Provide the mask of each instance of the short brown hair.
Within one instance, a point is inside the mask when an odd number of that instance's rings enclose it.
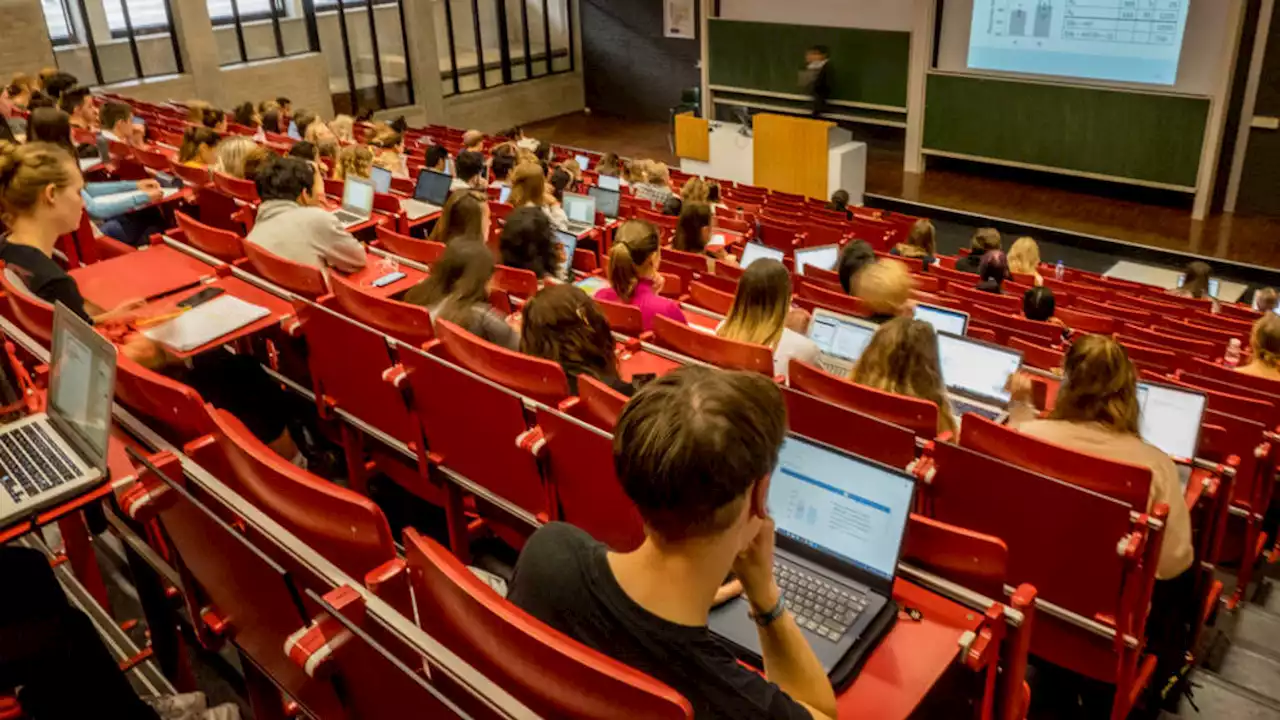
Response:
[[[630,499],[636,504],[648,530],[665,541],[677,541],[716,534],[726,529],[741,511],[747,491],[773,471],[787,428],[785,407],[780,390],[774,382],[761,374],[720,370],[699,366],[683,366],[646,385],[625,407],[616,426],[613,446],[615,471]]]
[[[984,254],[990,250],[1002,250],[1002,238],[998,230],[989,227],[977,229],[974,233],[971,239],[971,253]]]
[[[1100,335],[1090,335],[1075,341],[1066,354],[1063,367],[1064,377],[1051,415],[1052,419],[1086,423],[1095,422],[1117,432],[1135,435],[1139,433],[1140,409],[1137,398],[1137,372],[1123,347],[1112,338]]]

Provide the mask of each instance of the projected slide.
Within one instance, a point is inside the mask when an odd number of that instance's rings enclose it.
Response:
[[[1175,84],[1190,0],[975,0],[967,65],[972,69],[991,70],[1128,82],[1171,85]]]

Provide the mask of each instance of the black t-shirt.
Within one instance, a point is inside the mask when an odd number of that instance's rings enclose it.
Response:
[[[974,252],[957,260],[955,267],[956,271],[977,274],[981,265],[982,253],[978,252]]]
[[[93,323],[85,308],[84,301],[76,283],[57,263],[34,247],[9,243],[7,240],[0,240],[0,260],[4,261],[7,267],[20,277],[32,294],[50,304],[61,302],[87,322]]]
[[[742,666],[708,628],[678,625],[653,615],[632,601],[618,584],[607,561],[608,548],[574,526],[552,522],[535,532],[521,552],[507,598],[519,607],[559,631],[671,686],[691,702],[697,719],[716,718],[736,719],[758,718],[811,720],[811,714],[775,685]]]

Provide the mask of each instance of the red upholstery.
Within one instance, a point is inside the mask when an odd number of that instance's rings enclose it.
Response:
[[[791,387],[802,392],[906,428],[919,437],[932,438],[937,435],[938,419],[938,408],[933,402],[879,391],[830,374],[812,365],[793,359],[790,364],[789,378]]]
[[[587,374],[581,374],[578,379],[578,395],[575,401],[569,401],[569,406],[562,405],[566,412],[581,420],[606,431],[612,431],[629,398]]]
[[[144,148],[136,148],[134,152],[136,159],[147,169],[160,172],[171,173],[173,169],[174,163],[164,153]]]
[[[1171,381],[1176,384],[1206,393],[1208,409],[1217,411],[1262,424],[1270,429],[1276,429],[1280,424],[1280,414],[1274,401],[1251,398],[1245,393],[1222,392],[1219,388],[1204,386],[1195,382],[1190,375]]]
[[[434,263],[444,252],[446,248],[445,244],[432,241],[422,240],[398,233],[382,225],[377,225],[376,230],[376,245],[396,255],[412,260],[428,264]]]
[[[825,270],[821,268],[810,265],[806,265],[803,269],[803,276],[811,280],[828,287],[834,291],[843,292],[838,272]]]
[[[425,308],[368,293],[339,273],[330,271],[328,275],[330,286],[338,305],[344,313],[401,341],[417,347],[434,338],[431,316]]]
[[[902,553],[902,560],[980,593],[991,599],[1005,598],[1004,586],[1006,582],[1009,550],[1004,541],[997,537],[986,535],[912,513],[907,526]]]
[[[1007,335],[1020,336],[1029,341],[1045,345],[1061,343],[1063,328],[1052,323],[1031,320],[1021,316],[1021,309],[1016,315],[1002,311],[997,311],[978,304],[972,304],[969,309],[971,318],[1005,331]]]
[[[216,188],[239,200],[256,205],[259,201],[256,185],[252,181],[234,177],[220,172],[214,171],[213,176],[213,183]]]
[[[1280,395],[1280,381],[1248,375],[1220,365],[1199,359],[1190,359],[1187,370],[1224,382],[1236,384],[1273,395]]]
[[[1074,309],[1058,308],[1055,313],[1056,317],[1061,320],[1070,328],[1078,333],[1111,335],[1118,331],[1121,323],[1114,318],[1108,316],[1086,312]]]
[[[199,219],[206,224],[239,234],[246,233],[245,224],[237,220],[236,215],[243,209],[231,196],[217,189],[211,184],[203,186],[197,186],[195,193]]]
[[[707,273],[708,261],[707,256],[700,253],[685,252],[668,247],[661,250],[661,261],[666,270],[670,271],[671,266],[686,268],[697,274]]]
[[[731,278],[724,275],[718,275],[703,272],[698,278],[698,282],[721,293],[725,293],[731,296],[735,295],[738,287],[738,278]]]
[[[766,218],[760,218],[758,223],[759,231],[758,239],[767,246],[783,250],[789,254],[800,242],[800,228],[798,224],[782,220]]]
[[[725,339],[692,328],[663,316],[656,316],[653,327],[655,342],[659,345],[704,362],[723,368],[753,371],[773,376],[773,352],[769,347]]]
[[[1065,355],[1064,351],[1052,349],[1023,339],[1019,337],[1011,337],[1008,342],[1008,347],[1022,352],[1024,364],[1038,369],[1050,371],[1059,371],[1063,368]]]
[[[179,228],[183,233],[187,243],[199,250],[226,262],[232,262],[246,256],[241,237],[236,233],[210,226],[197,221],[180,211],[174,213]]]
[[[265,279],[289,291],[310,299],[314,299],[328,292],[323,273],[320,269],[294,262],[276,255],[253,243],[245,241],[243,245],[245,253],[256,272]]]
[[[1144,345],[1148,345],[1209,359],[1215,358],[1216,352],[1215,344],[1211,342],[1195,340],[1172,335],[1156,330],[1151,330],[1134,327],[1124,329],[1122,337],[1131,339]]]
[[[115,393],[116,400],[147,418],[157,421],[184,442],[191,440],[209,433],[214,429],[206,410],[204,401],[196,391],[188,386],[139,365],[121,353],[117,353],[117,367]]]
[[[1022,300],[1020,296],[996,294],[979,290],[955,283],[948,283],[946,293],[963,299],[976,304],[998,309],[1002,312],[1020,315],[1022,311]]]
[[[622,303],[593,298],[595,303],[605,317],[613,331],[632,337],[638,337],[644,332],[643,325],[643,317],[641,312],[637,307]]]
[[[538,292],[538,278],[532,271],[496,265],[492,281],[493,287],[500,291],[519,298],[530,298]]]
[[[865,308],[860,299],[848,295],[841,292],[821,287],[804,278],[798,278],[795,284],[795,294],[798,299],[808,301],[813,305],[839,313],[857,317],[865,317],[871,314]]]
[[[563,369],[558,363],[505,349],[482,339],[445,320],[438,320],[435,332],[451,358],[460,365],[492,381],[547,404],[555,405],[569,395],[566,376]]]
[[[13,317],[24,331],[47,346],[51,346],[54,306],[34,296],[24,287],[20,288],[11,282],[3,262],[0,262],[0,286],[3,290]]]
[[[1123,334],[1117,334],[1116,338],[1125,349],[1130,359],[1138,368],[1151,371],[1161,375],[1169,375],[1181,366],[1178,355],[1175,351],[1156,348],[1137,343]]]
[[[581,720],[613,720],[624,707],[628,716],[669,720],[693,718],[692,707],[672,689],[551,629],[504,600],[439,544],[410,528],[403,533],[419,622],[425,631],[542,717],[577,718]]]
[[[734,301],[734,295],[711,288],[708,284],[701,282],[695,282],[688,287],[690,303],[721,315],[728,315]]]
[[[871,458],[895,467],[904,468],[915,460],[916,445],[914,433],[910,430],[791,388],[783,387],[787,409],[789,428],[793,432],[842,449],[859,456]]]

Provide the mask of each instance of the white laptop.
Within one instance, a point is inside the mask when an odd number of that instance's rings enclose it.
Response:
[[[374,196],[374,185],[369,181],[349,176],[345,179],[341,208],[333,212],[346,229],[369,220],[372,211]]]
[[[503,203],[507,203],[511,193],[511,187],[508,185],[503,185],[500,187],[499,202]]]
[[[1010,376],[1017,372],[1022,363],[1022,353],[1001,346],[947,333],[937,333],[940,370],[956,415],[972,412],[998,422],[1006,416],[1010,395],[1007,386]]]
[[[391,186],[392,175],[391,171],[385,168],[376,166],[371,169],[370,179],[374,186],[375,192],[384,194],[390,192]]]
[[[416,186],[414,199],[401,200],[401,206],[410,220],[416,220],[422,217],[441,211],[448,197],[453,178],[447,174],[424,169],[420,172]]]
[[[924,304],[916,304],[914,312],[914,319],[926,322],[933,326],[935,332],[944,332],[961,336],[966,335],[969,314],[958,310]]]
[[[585,171],[590,169],[590,158],[585,155],[579,154],[575,155],[575,159],[579,166],[581,170]]]
[[[815,308],[810,325],[808,337],[818,346],[820,353],[818,364],[826,372],[843,377],[849,376],[861,355],[877,331],[878,326],[868,322],[821,308]]]
[[[25,519],[44,509],[82,493],[105,478],[117,354],[114,345],[59,302],[55,307],[53,329],[53,347],[47,411],[25,417],[0,428],[0,528]]]
[[[613,176],[608,176],[600,175],[597,179],[597,186],[601,188],[617,191],[621,191],[621,183],[620,178]]]
[[[568,219],[568,230],[578,235],[595,227],[596,202],[595,197],[571,193],[565,193],[562,202],[562,206]]]
[[[782,262],[786,254],[781,250],[769,247],[760,243],[751,242],[745,245],[740,261],[740,267],[745,269],[757,260],[764,259],[772,259]]]
[[[794,250],[795,272],[799,275],[805,275],[805,268],[810,266],[829,271],[834,270],[837,262],[840,248],[837,244],[827,245]]]
[[[1140,411],[1139,431],[1143,440],[1160,449],[1176,460],[1188,461],[1194,458],[1198,449],[1204,414],[1207,407],[1207,395],[1195,390],[1141,381],[1136,392]],[[1189,480],[1191,467],[1181,461],[1178,465],[1181,482],[1184,490]]]

